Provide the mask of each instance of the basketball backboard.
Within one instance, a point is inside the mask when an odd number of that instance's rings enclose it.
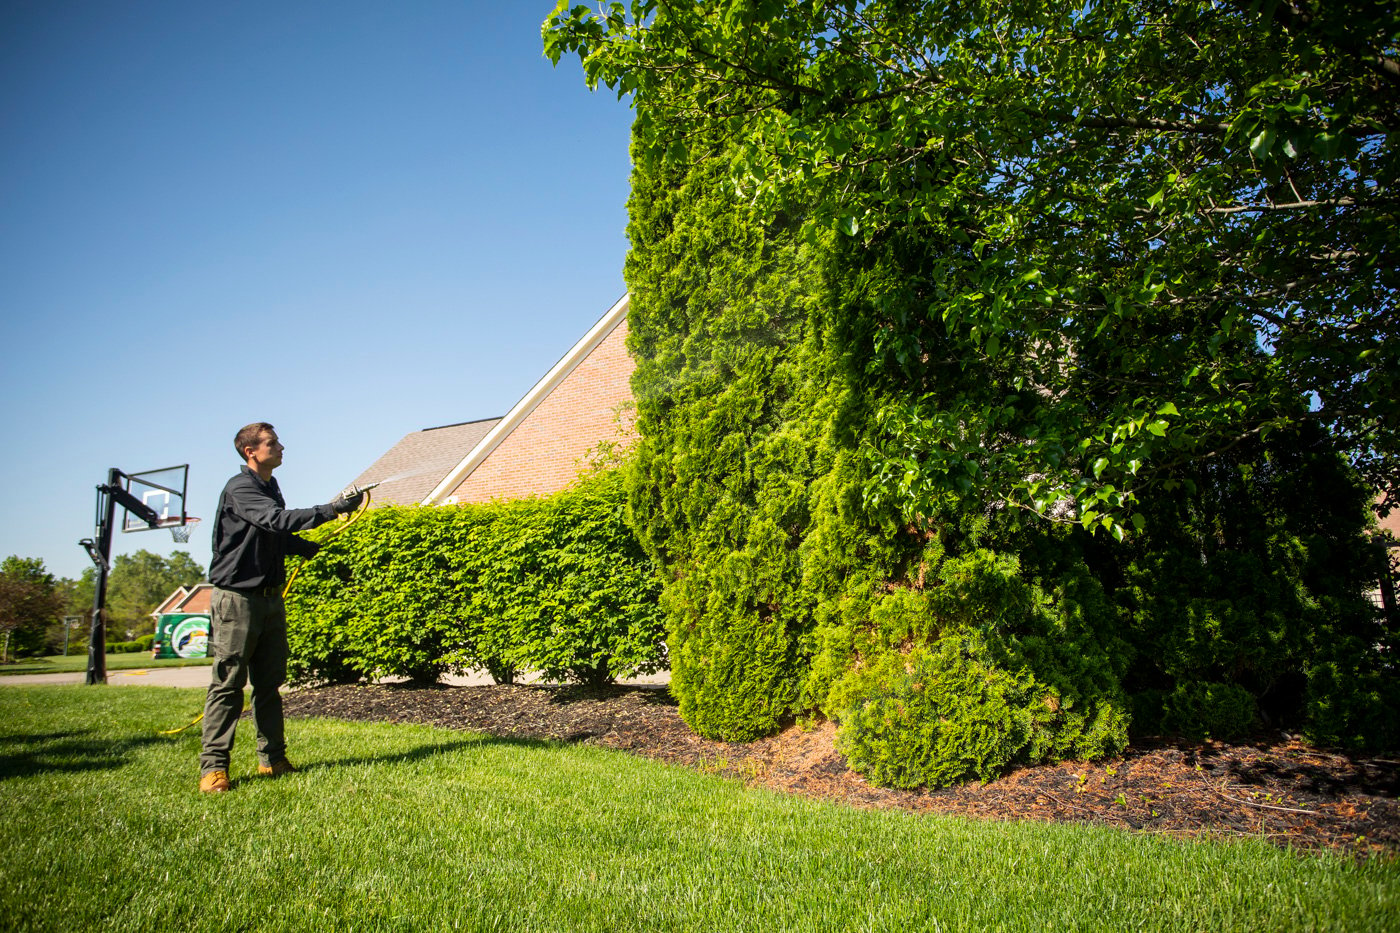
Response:
[[[121,529],[123,533],[184,526],[189,519],[186,509],[186,499],[188,475],[188,464],[177,466],[123,475],[122,488],[132,497],[154,513],[156,524],[151,525],[147,519],[123,506]]]

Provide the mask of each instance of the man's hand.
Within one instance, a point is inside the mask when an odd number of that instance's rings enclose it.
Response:
[[[354,485],[344,490],[329,503],[337,514],[344,514],[352,512],[359,508],[365,499],[366,493]]]

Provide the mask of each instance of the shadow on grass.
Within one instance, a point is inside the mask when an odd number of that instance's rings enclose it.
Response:
[[[14,675],[18,676],[34,674],[55,673],[66,673],[73,672],[66,668],[47,661],[34,662],[24,661],[0,666],[0,676],[9,675]]]
[[[4,736],[0,742],[6,749],[0,756],[0,781],[52,773],[80,773],[115,769],[127,764],[133,753],[141,748],[164,741],[158,736],[134,736],[116,739],[95,737],[95,730],[81,730],[34,735]]]
[[[91,734],[93,730],[68,731],[39,734],[20,733],[8,734],[0,734],[0,746],[25,744],[29,743],[55,741]]]

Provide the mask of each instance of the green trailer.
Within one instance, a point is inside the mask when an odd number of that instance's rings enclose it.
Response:
[[[156,626],[156,636],[153,645],[153,657],[157,659],[166,658],[206,658],[211,623],[209,613],[171,613],[159,615]]]

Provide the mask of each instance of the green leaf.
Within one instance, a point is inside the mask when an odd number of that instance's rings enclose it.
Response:
[[[1250,151],[1257,158],[1264,159],[1268,157],[1276,139],[1276,134],[1272,127],[1266,127],[1253,138],[1250,143]]]

